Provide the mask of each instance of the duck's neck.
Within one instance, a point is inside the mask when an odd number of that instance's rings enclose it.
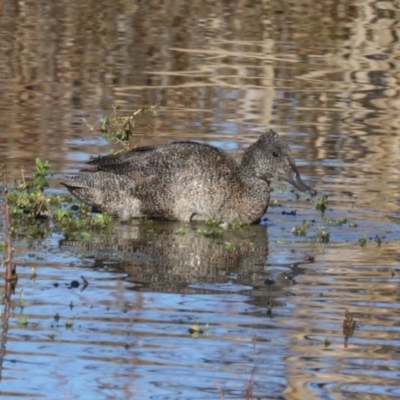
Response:
[[[259,157],[257,157],[257,142],[251,145],[251,146],[247,148],[243,156],[240,167],[242,177],[247,180],[250,179],[260,179],[264,180],[268,182],[260,173],[259,169],[258,162]]]
[[[270,180],[266,178],[268,177],[260,172],[260,168],[257,161],[257,156],[256,152],[257,148],[253,144],[244,153],[240,167],[240,172],[242,181],[246,184],[251,197],[255,199],[261,199],[266,202],[265,207],[267,206],[269,197],[270,185]]]

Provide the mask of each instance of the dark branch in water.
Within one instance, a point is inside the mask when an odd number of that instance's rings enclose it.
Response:
[[[13,250],[12,243],[11,222],[11,218],[8,200],[7,171],[6,166],[7,165],[3,164],[3,187],[4,199],[5,221],[6,226],[5,235],[6,248],[7,246],[5,264],[6,268],[5,279],[5,290],[3,299],[3,303],[5,304],[4,312],[2,316],[1,346],[0,351],[0,381],[2,380],[3,362],[6,352],[6,344],[8,333],[8,323],[10,316],[11,295],[13,288],[13,280],[16,276],[15,265],[13,269],[12,260]]]
[[[6,302],[10,300],[12,290],[13,272],[12,258],[13,254],[12,238],[11,227],[11,218],[9,205],[8,200],[7,170],[6,166],[7,165],[3,164],[3,190],[4,198],[5,220],[6,228],[5,232],[6,252],[6,257],[5,264],[6,268],[5,281],[5,294]]]

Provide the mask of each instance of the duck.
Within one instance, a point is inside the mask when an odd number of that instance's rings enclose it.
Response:
[[[75,197],[101,211],[118,217],[122,220],[145,217],[188,222],[218,219],[225,223],[239,222],[243,224],[257,223],[266,212],[270,201],[270,189],[271,179],[275,176],[282,178],[302,192],[315,196],[317,192],[302,181],[288,144],[272,129],[262,133],[257,140],[246,149],[240,162],[218,147],[191,141],[172,142],[168,144],[138,147],[125,152],[98,157],[87,162],[82,174],[64,178],[61,182]]]

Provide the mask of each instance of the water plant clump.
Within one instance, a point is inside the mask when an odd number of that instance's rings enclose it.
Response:
[[[42,239],[50,235],[53,230],[59,231],[70,236],[79,234],[80,238],[90,236],[90,232],[97,231],[100,229],[107,231],[111,226],[112,218],[109,214],[94,214],[89,206],[79,203],[81,202],[69,195],[62,195],[47,193],[48,184],[47,177],[50,166],[48,162],[44,162],[36,158],[36,173],[30,178],[25,177],[23,170],[21,172],[21,181],[17,183],[13,190],[9,190],[7,196],[10,207],[10,212],[13,223],[11,227],[11,231],[14,236],[23,237],[27,237],[33,239]]]
[[[347,223],[347,218],[341,218],[337,219],[331,218],[326,221],[327,224],[333,226],[342,226]]]
[[[50,167],[49,162],[36,158],[35,162],[36,170],[32,177],[26,179],[23,168],[21,172],[21,180],[17,182],[13,190],[8,190],[7,197],[10,207],[10,212],[13,222],[11,231],[14,236],[27,237],[34,240],[43,239],[51,234],[53,230],[61,232],[69,237],[78,235],[82,239],[89,238],[92,232],[99,231],[106,233],[111,229],[113,218],[107,213],[93,213],[91,208],[70,195],[60,195],[46,192],[49,186],[47,178]],[[152,105],[138,108],[127,116],[118,116],[116,112],[117,106],[114,107],[114,117],[104,117],[99,127],[93,127],[84,120],[90,130],[102,133],[104,138],[110,142],[122,146],[122,152],[136,146],[133,140],[134,131],[139,121],[146,115],[156,111],[157,106]]]
[[[196,234],[198,236],[202,236],[209,239],[219,239],[223,238],[224,234],[224,230],[222,228],[218,227],[209,227],[211,228],[203,229],[197,229]]]
[[[291,231],[294,235],[299,236],[305,236],[309,227],[313,226],[313,224],[311,221],[303,220],[303,222],[299,225],[295,226]]]
[[[321,197],[315,200],[314,205],[315,203],[315,208],[323,213],[326,211],[328,200],[328,196],[324,195],[321,196]]]
[[[134,143],[135,129],[140,119],[149,113],[154,114],[157,109],[157,105],[152,105],[148,106],[143,106],[132,112],[127,116],[117,116],[117,106],[113,106],[114,112],[114,117],[103,117],[99,126],[91,126],[84,118],[83,121],[92,132],[100,132],[105,140],[106,140],[112,144],[117,144],[122,146],[122,151],[126,151],[136,146],[138,143]]]
[[[358,242],[359,246],[364,247],[367,245],[367,238],[365,234],[364,234],[359,238]]]
[[[320,228],[317,232],[316,231],[315,238],[318,242],[326,244],[329,243],[330,237],[330,233],[325,230],[324,228]]]

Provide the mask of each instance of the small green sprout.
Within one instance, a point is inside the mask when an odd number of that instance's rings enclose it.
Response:
[[[330,237],[330,233],[324,230],[326,229],[322,228],[320,229],[319,229],[315,236],[316,238],[320,243],[325,243],[323,244],[329,243]]]
[[[323,214],[326,210],[328,201],[328,196],[324,195],[322,195],[322,196],[314,201],[315,206],[316,210],[318,210],[322,212]]]
[[[73,326],[73,322],[72,320],[68,318],[65,323],[65,327],[68,329],[71,329]]]
[[[359,238],[358,243],[361,247],[365,247],[367,244],[367,238],[365,234],[364,234]]]
[[[178,236],[184,236],[186,233],[185,229],[182,227],[180,227],[176,233]]]
[[[290,232],[297,236],[305,236],[307,232],[307,229],[313,225],[313,223],[309,221],[303,220],[303,222],[299,225],[294,227]]]

